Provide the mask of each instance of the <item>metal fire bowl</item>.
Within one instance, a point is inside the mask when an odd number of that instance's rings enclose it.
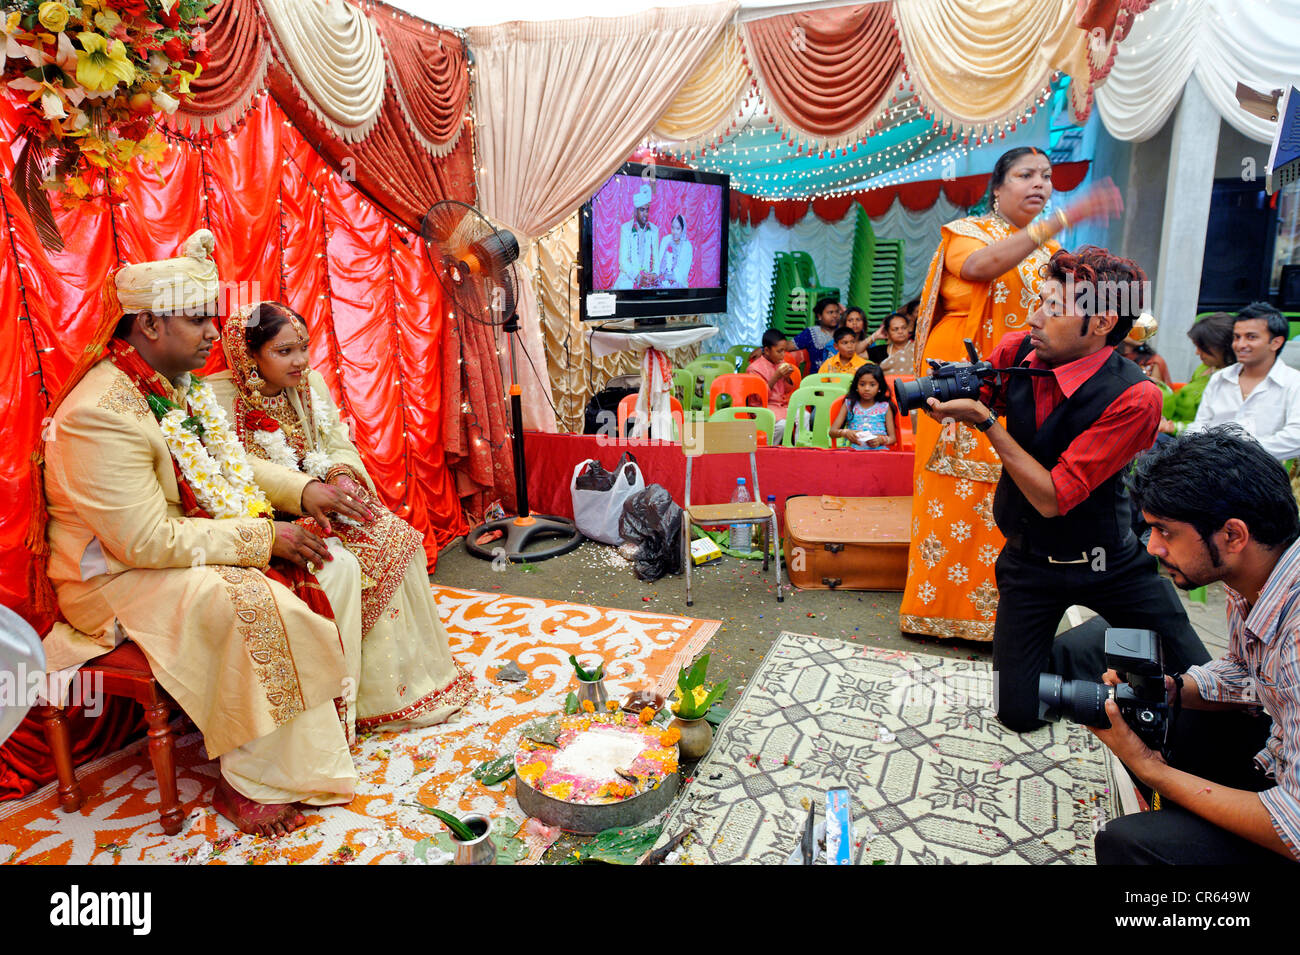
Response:
[[[668,806],[680,788],[680,773],[674,773],[662,780],[659,787],[613,803],[589,805],[565,802],[546,795],[528,784],[519,775],[515,776],[515,796],[522,810],[528,815],[534,817],[551,826],[558,826],[566,832],[583,835],[593,835],[610,828],[637,826],[659,814]]]

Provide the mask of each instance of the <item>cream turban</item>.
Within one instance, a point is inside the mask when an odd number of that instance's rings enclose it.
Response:
[[[215,246],[215,238],[208,229],[199,229],[189,236],[182,245],[182,255],[176,258],[124,266],[116,275],[117,296],[124,314],[132,314],[147,310],[159,313],[199,309],[219,297],[219,281],[217,267],[211,256]]]
[[[643,184],[634,197],[634,206],[637,208],[648,206],[652,200],[652,190],[648,184]]]

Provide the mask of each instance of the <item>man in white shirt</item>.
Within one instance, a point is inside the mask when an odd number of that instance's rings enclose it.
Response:
[[[1188,430],[1195,431],[1234,421],[1255,438],[1276,460],[1283,461],[1300,456],[1300,372],[1277,359],[1289,332],[1288,322],[1274,307],[1263,303],[1254,303],[1238,312],[1233,330],[1233,348],[1238,362],[1215,373],[1207,384],[1195,419]]]

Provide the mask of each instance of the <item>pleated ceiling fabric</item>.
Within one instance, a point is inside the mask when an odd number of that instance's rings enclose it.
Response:
[[[222,0],[213,11],[205,30],[207,47],[211,55],[209,65],[190,83],[193,96],[176,115],[176,122],[186,128],[207,132],[230,129],[251,108],[253,100],[263,86],[271,51],[263,32],[256,0]]]
[[[1135,17],[1126,39],[1119,46],[1107,79],[1096,93],[1098,110],[1109,133],[1119,139],[1133,141],[1147,140],[1161,129],[1177,105],[1188,78],[1194,74],[1221,117],[1249,139],[1271,143],[1277,124],[1245,112],[1236,101],[1235,89],[1238,82],[1265,92],[1295,83],[1300,59],[1297,52],[1300,35],[1300,0],[1271,0],[1267,3],[1241,3],[1234,0],[1160,0]]]
[[[713,4],[652,10],[623,18],[510,23],[467,30],[474,57],[473,76],[480,173],[478,183],[479,202],[486,215],[523,237],[536,237],[557,225],[591,196],[644,139],[722,32],[738,8],[734,0]]]
[[[260,0],[276,45],[310,107],[333,135],[350,142],[360,140],[373,128],[384,99],[386,74],[383,50],[375,24],[360,8],[339,0],[319,0],[305,3],[300,0]]]
[[[444,156],[454,148],[465,126],[469,86],[466,51],[463,44],[450,34],[411,17],[403,17],[387,6],[373,6],[369,11],[385,49],[389,67],[388,75],[412,134],[435,157]]]
[[[862,139],[898,85],[903,67],[901,46],[894,22],[893,3],[881,3],[807,11],[750,21],[745,24],[746,44],[756,68],[756,83],[778,127],[791,126],[815,140],[819,149],[844,148]]]
[[[1041,95],[1057,66],[1053,61],[1061,30],[1074,28],[1075,4],[1050,0],[895,0],[894,6],[910,77],[919,94],[938,116],[960,127],[984,129],[1026,111]],[[1084,75],[1073,79],[1089,83],[1085,62]]]
[[[727,26],[704,59],[683,86],[668,108],[658,119],[651,133],[655,140],[668,143],[683,151],[695,150],[707,142],[711,142],[734,126],[745,95],[753,86],[752,71],[748,64],[740,29],[733,23]]]

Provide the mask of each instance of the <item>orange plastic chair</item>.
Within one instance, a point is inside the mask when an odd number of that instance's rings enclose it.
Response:
[[[759,375],[746,372],[720,375],[715,378],[711,384],[708,409],[710,414],[717,410],[717,399],[724,392],[732,398],[731,407],[744,407],[748,405],[747,399],[751,396],[759,397],[762,407],[767,407],[769,390],[766,381]]]
[[[897,415],[895,425],[898,438],[897,449],[905,451],[915,451],[915,438],[913,424],[912,413]],[[886,375],[886,383],[892,399],[895,394],[895,382],[899,380],[906,381],[914,381],[916,376],[908,375]]]
[[[620,402],[617,409],[617,436],[621,438],[627,435],[627,422],[634,415],[638,393],[633,393],[624,397]],[[663,439],[676,441],[682,430],[684,417],[682,403],[675,397],[670,396],[670,408],[676,432],[671,439]]]

